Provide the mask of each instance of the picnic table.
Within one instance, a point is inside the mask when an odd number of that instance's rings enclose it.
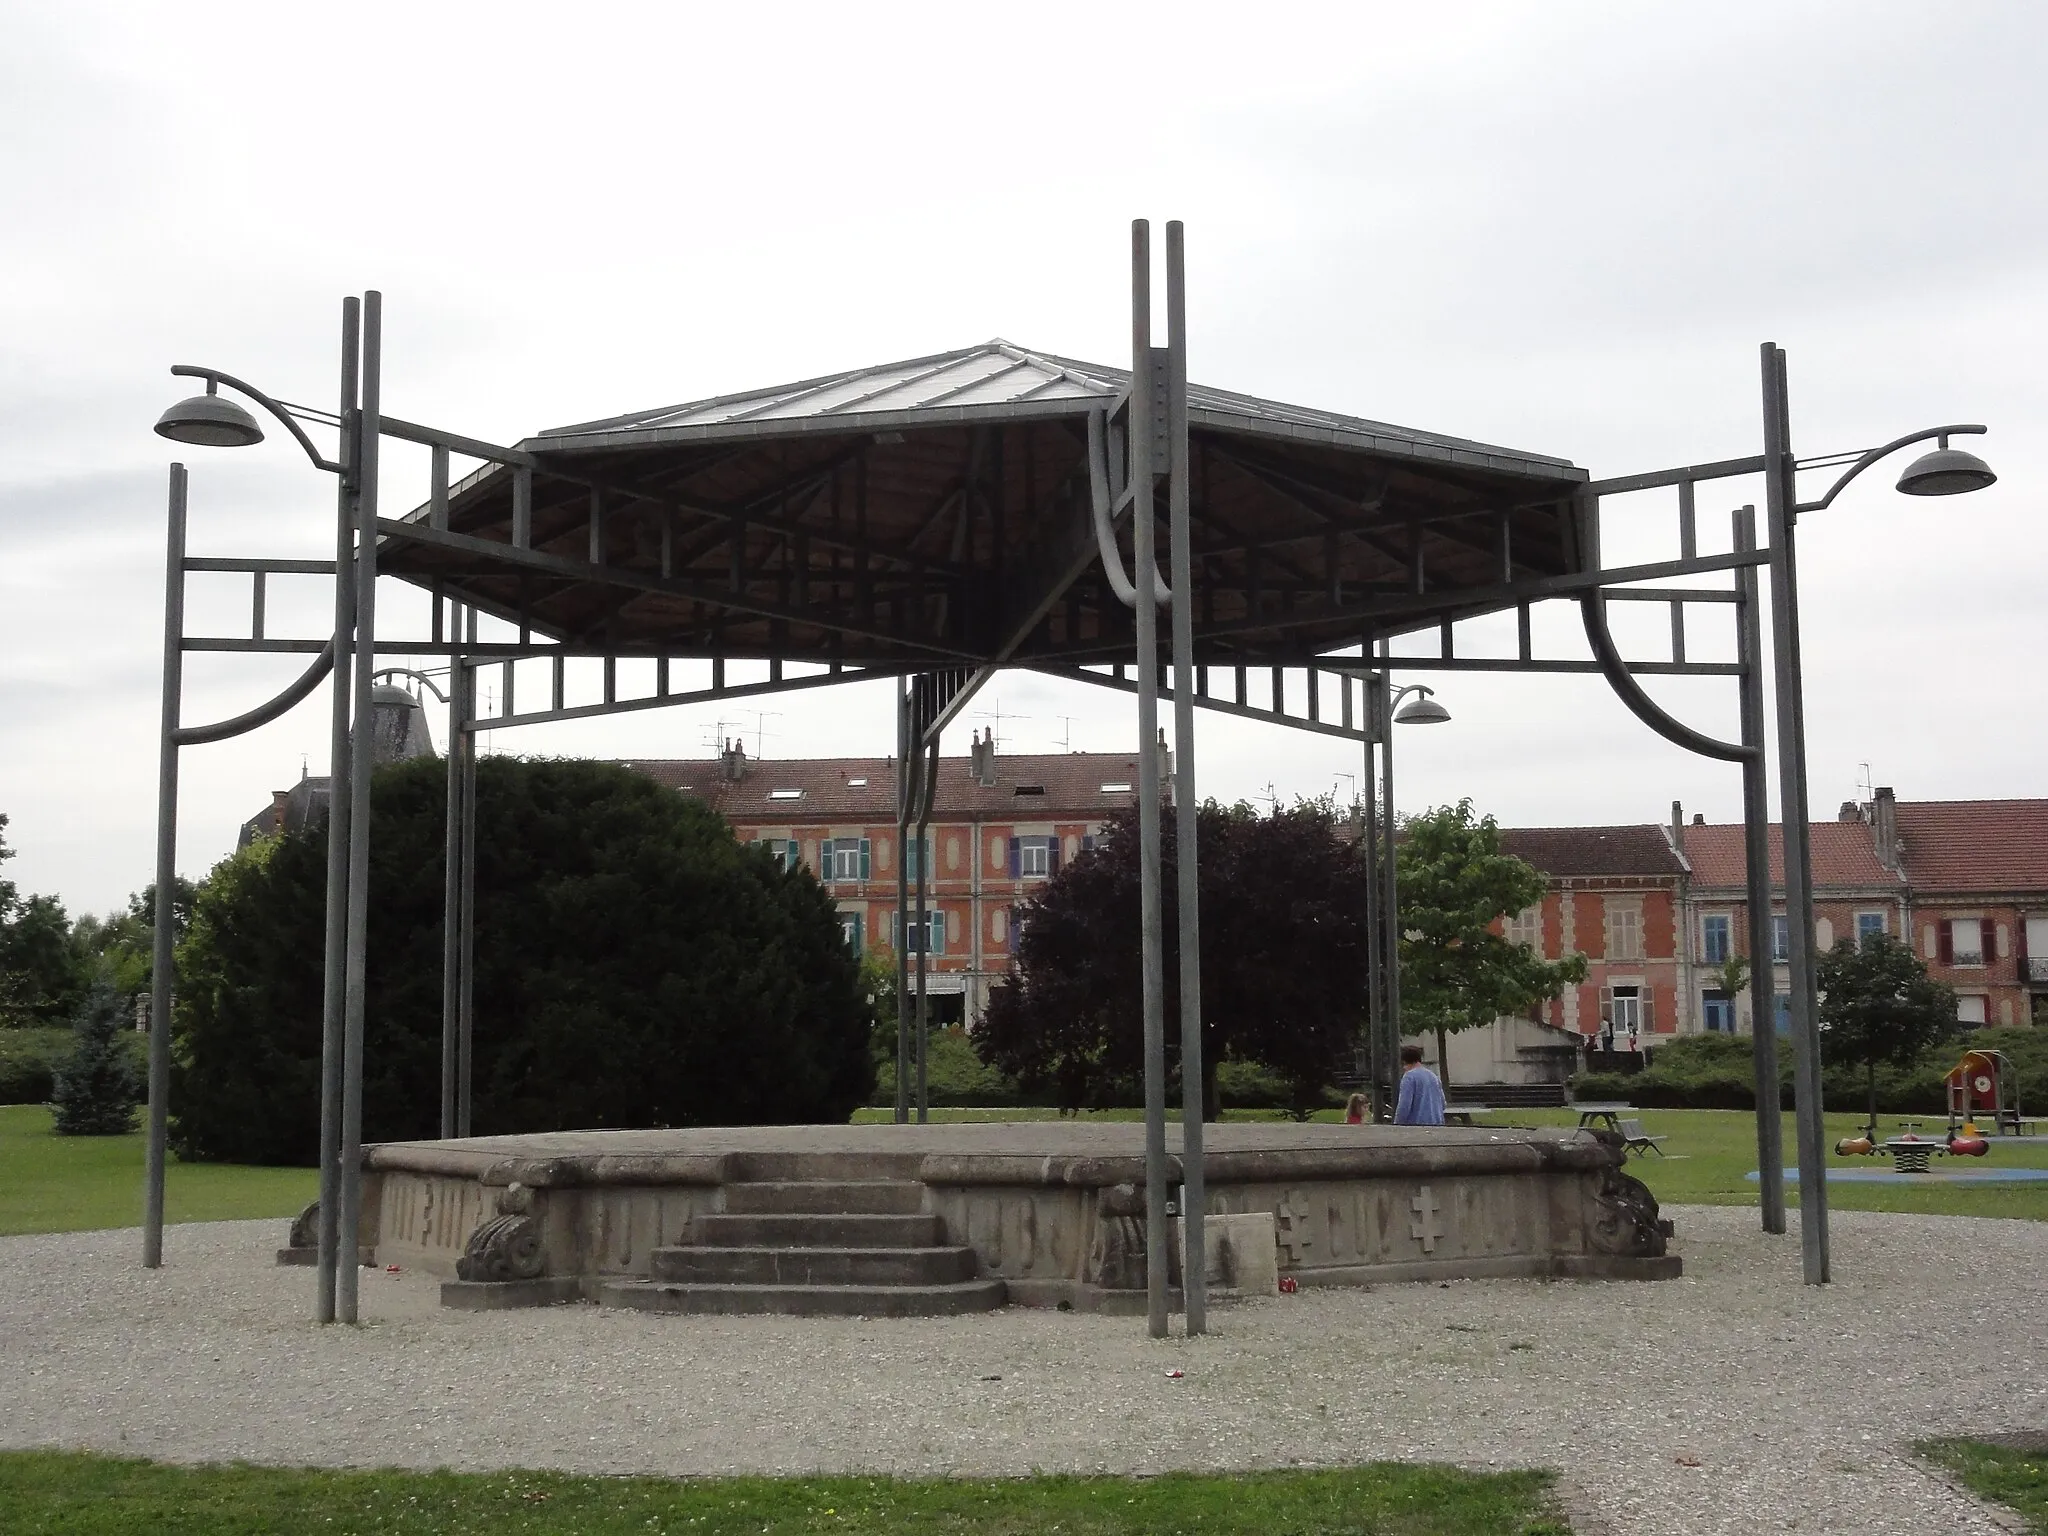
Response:
[[[1586,1128],[1597,1123],[1604,1123],[1607,1129],[1618,1131],[1621,1117],[1634,1114],[1636,1106],[1628,1103],[1608,1102],[1586,1102],[1573,1105],[1578,1112],[1580,1128]]]

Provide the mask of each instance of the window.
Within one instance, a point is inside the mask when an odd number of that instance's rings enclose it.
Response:
[[[1790,1001],[1789,994],[1780,993],[1773,996],[1773,1014],[1776,1033],[1781,1036],[1789,1036],[1791,1027],[1790,1016]]]
[[[1957,918],[1942,921],[1938,957],[1942,964],[1973,967],[1985,965],[1995,952],[1995,937],[1990,919]]]
[[[1980,995],[1957,995],[1957,1017],[1959,1023],[1965,1030],[1983,1026],[1987,1021],[1987,997]]]
[[[1786,963],[1789,959],[1789,918],[1784,914],[1773,914],[1771,918],[1771,955],[1774,963]]]
[[[1702,1018],[1705,1029],[1710,1032],[1732,1034],[1736,1032],[1736,1009],[1734,999],[1724,991],[1716,989],[1704,992],[1702,1002]]]
[[[800,788],[772,789],[767,797],[772,801],[792,801],[801,799],[804,791]]]
[[[849,949],[857,955],[863,951],[863,930],[864,926],[862,914],[858,912],[841,912],[839,915],[843,938]]]
[[[820,846],[820,864],[821,878],[828,881],[843,882],[869,880],[871,871],[871,844],[868,838],[825,839]]]
[[[1886,930],[1885,914],[1881,911],[1857,913],[1855,918],[1857,939],[1859,947],[1865,945],[1875,936],[1884,934]]]
[[[1606,942],[1606,958],[1624,960],[1640,959],[1642,955],[1642,922],[1640,906],[1632,901],[1624,903],[1610,898],[1605,902]]]
[[[930,942],[928,952],[934,954],[943,954],[945,949],[945,915],[940,909],[928,909],[927,914]],[[918,942],[919,932],[914,911],[909,915],[910,942],[907,952],[915,954],[927,947]],[[900,935],[902,931],[901,914],[892,912],[892,935]]]
[[[934,878],[937,873],[929,863],[932,841],[930,835],[921,839],[913,836],[905,840],[905,859],[904,874],[906,879],[913,882],[918,879],[921,871],[931,869]]]
[[[1101,785],[1101,792],[1108,794],[1122,794],[1131,793],[1133,786],[1128,782],[1106,782]]]
[[[1643,1024],[1642,1000],[1639,989],[1635,987],[1614,987],[1612,991],[1610,1020],[1616,1034],[1640,1032]]]
[[[865,787],[869,782],[866,777],[851,777],[846,780],[847,787]]]
[[[1708,914],[1702,917],[1702,960],[1711,965],[1723,965],[1731,956],[1731,917],[1727,914]]]
[[[1011,878],[1045,878],[1057,873],[1059,862],[1058,840],[1054,837],[1036,836],[1032,837],[1014,837],[1010,839],[1008,872]]]
[[[758,839],[751,845],[765,848],[778,869],[787,870],[795,868],[801,861],[801,844],[794,840],[772,839]]]
[[[1542,914],[1540,904],[1530,907],[1508,919],[1504,925],[1503,936],[1511,943],[1520,944],[1540,953],[1542,946]]]

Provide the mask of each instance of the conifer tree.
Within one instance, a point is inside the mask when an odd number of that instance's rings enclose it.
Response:
[[[54,1131],[61,1135],[121,1135],[133,1130],[134,1108],[141,1094],[138,1076],[122,1035],[127,1012],[110,976],[103,970],[92,982],[74,1017],[72,1051],[57,1070],[53,1098],[55,1110]]]

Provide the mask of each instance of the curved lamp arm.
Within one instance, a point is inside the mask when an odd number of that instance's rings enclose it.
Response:
[[[1118,599],[1127,607],[1136,607],[1137,595],[1134,583],[1125,576],[1112,518],[1107,459],[1105,415],[1098,410],[1088,413],[1088,440],[1089,474],[1094,524],[1101,561],[1106,575]],[[1154,564],[1154,581],[1157,607],[1170,607],[1173,594]]]
[[[246,382],[217,370],[188,365],[174,365],[170,371],[175,376],[200,378],[212,385],[227,385],[259,404],[288,429],[317,468],[339,474],[343,472],[343,466],[320,455],[307,435],[293,416],[274,399]]]
[[[1798,503],[1795,510],[1801,513],[1825,510],[1849,483],[1873,464],[1902,448],[1931,439],[1944,439],[1953,435],[1983,435],[1989,429],[1979,424],[1960,424],[1927,429],[1901,437],[1864,453],[1842,474],[1819,500]]]
[[[373,674],[373,681],[398,676],[406,676],[416,681],[432,693],[444,704],[449,702],[449,696],[425,674],[414,669],[405,667],[388,667],[379,670]]]
[[[1700,733],[1664,711],[1644,690],[1629,671],[1613,641],[1606,619],[1603,594],[1595,590],[1580,596],[1585,631],[1604,676],[1623,703],[1652,730],[1686,750],[1723,761],[1745,762],[1760,756],[1761,748],[1727,743]]]
[[[181,728],[174,733],[173,740],[177,746],[208,744],[226,740],[262,726],[279,717],[310,693],[332,670],[334,662],[334,644],[331,638],[304,673],[294,682],[268,702],[239,716],[209,726]]]

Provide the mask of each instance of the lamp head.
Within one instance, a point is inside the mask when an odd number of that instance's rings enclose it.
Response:
[[[1395,715],[1395,722],[1402,724],[1434,724],[1448,722],[1452,717],[1449,711],[1432,697],[1425,695],[1416,697]]]
[[[1942,496],[1966,493],[1988,487],[1996,482],[1997,477],[1984,461],[1969,453],[1949,448],[1945,435],[1936,449],[1918,458],[1903,471],[1896,487],[1902,493],[1920,496]]]
[[[200,446],[236,447],[253,445],[263,440],[263,432],[253,416],[240,405],[215,393],[215,384],[210,379],[207,393],[175,403],[162,414],[155,426],[156,433],[177,442]]]

